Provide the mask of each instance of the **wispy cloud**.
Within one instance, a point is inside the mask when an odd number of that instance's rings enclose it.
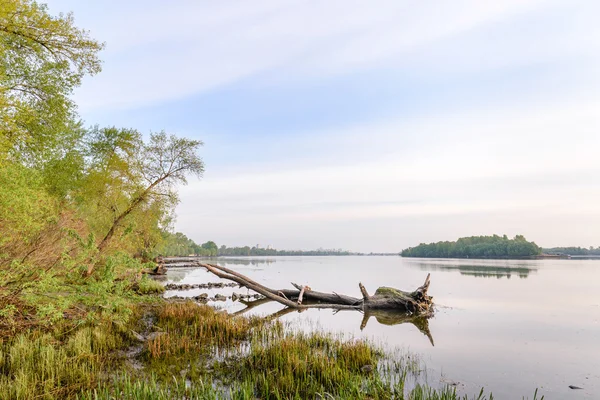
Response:
[[[515,16],[532,15],[552,2],[540,0],[510,0],[499,2],[478,2],[474,1],[438,2],[433,8],[431,4],[391,1],[383,1],[376,5],[359,2],[335,1],[318,3],[306,1],[280,2],[274,1],[200,2],[184,1],[147,3],[133,2],[105,2],[101,10],[87,7],[84,3],[70,3],[84,24],[108,43],[104,74],[87,82],[78,95],[82,110],[132,108],[180,98],[234,83],[247,77],[268,74],[281,80],[337,74],[347,74],[358,69],[381,67],[439,67],[435,61],[443,61],[446,68],[469,70],[475,65],[483,67],[521,63],[526,59],[533,63],[541,58],[553,57],[566,47],[570,49],[587,48],[585,42],[573,47],[573,39],[579,39],[577,26],[554,42],[539,41],[548,29],[533,29],[515,34],[506,29],[479,37],[477,29],[486,29],[493,24],[509,23]],[[51,0],[54,10],[69,6]],[[480,54],[469,53],[469,48],[484,51]],[[456,52],[448,55],[446,48]],[[461,37],[475,31],[471,37]]]
[[[450,239],[467,234],[522,233],[546,245],[574,244],[593,245],[600,235],[600,195],[598,151],[600,144],[600,30],[596,20],[600,3],[583,0],[510,0],[491,2],[468,0],[431,3],[386,0],[375,3],[336,0],[327,2],[270,0],[218,2],[183,0],[171,1],[83,2],[72,0],[49,0],[51,11],[74,10],[77,21],[106,43],[104,73],[87,81],[75,95],[86,121],[174,131],[205,140],[206,178],[182,189],[177,228],[199,241],[210,239],[229,244],[270,243],[281,248],[340,247],[366,251],[393,251],[423,241]]]

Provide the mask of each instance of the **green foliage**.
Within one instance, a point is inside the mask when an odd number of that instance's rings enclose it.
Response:
[[[501,237],[497,235],[491,236],[477,236],[461,238],[454,242],[441,242],[425,244],[403,250],[400,254],[404,257],[463,258],[526,258],[535,256],[541,254],[541,248],[533,242],[529,242],[521,235],[517,235],[514,239],[510,239],[505,235]]]
[[[124,233],[133,232],[135,228],[131,221],[137,218],[147,219],[149,213],[154,213],[158,221],[169,215],[177,201],[176,184],[187,184],[186,174],[201,176],[204,166],[197,152],[203,142],[181,138],[165,132],[152,133],[147,144],[140,140],[141,135],[134,131],[111,128],[97,131],[93,136],[90,147],[99,149],[99,153],[90,151],[97,156],[92,162],[92,170],[96,172],[97,179],[110,179],[110,184],[104,184],[98,196],[102,201],[96,204],[100,207],[109,207],[105,234],[97,247],[103,252],[114,236],[125,227]],[[92,185],[96,189],[99,185]]]
[[[0,233],[0,267],[12,256],[16,256],[20,252],[22,245],[31,244],[47,225],[57,218],[57,202],[44,189],[42,177],[37,171],[18,164],[8,163],[0,167]]]
[[[200,254],[202,249],[202,248],[184,234],[180,232],[173,233],[167,232],[163,232],[163,239],[161,245],[156,248],[158,254],[169,256],[187,256],[191,254]]]

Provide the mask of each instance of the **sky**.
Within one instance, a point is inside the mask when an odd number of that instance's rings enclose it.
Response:
[[[286,249],[338,248],[364,252],[394,252],[421,243],[490,234],[524,235],[541,246],[600,246],[600,23],[600,2],[592,0],[414,1],[294,0],[214,1],[102,0],[48,0],[51,14],[73,11],[76,24],[106,44],[102,74],[85,79],[74,95],[85,124],[136,128],[145,134],[162,130],[205,142],[201,152],[207,168],[203,177],[181,188],[175,228],[199,243],[212,239],[219,245],[257,245]]]

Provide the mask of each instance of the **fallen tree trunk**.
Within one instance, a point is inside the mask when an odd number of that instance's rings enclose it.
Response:
[[[365,287],[359,282],[359,286],[363,299],[335,293],[326,293],[314,291],[308,286],[291,283],[296,289],[287,289],[275,290],[267,287],[233,270],[213,264],[198,263],[198,265],[205,268],[210,272],[223,279],[231,280],[268,298],[293,309],[320,308],[365,310],[393,310],[422,315],[431,315],[433,311],[433,304],[432,297],[427,294],[430,283],[429,273],[424,284],[412,292],[407,292],[393,288],[385,287],[378,288],[373,296],[369,295]],[[303,300],[307,300],[305,304],[301,304]]]

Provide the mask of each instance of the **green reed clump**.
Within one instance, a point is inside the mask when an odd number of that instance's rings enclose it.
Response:
[[[393,396],[395,386],[377,372],[377,364],[384,354],[365,341],[343,341],[328,334],[318,332],[309,334],[299,333],[283,334],[276,338],[266,341],[253,340],[249,353],[237,362],[228,364],[229,373],[236,376],[239,380],[253,383],[258,398],[271,399],[302,399],[331,394],[338,398],[361,398],[388,399]]]
[[[188,378],[194,379],[204,376],[217,353],[222,355],[230,351],[235,351],[240,346],[249,341],[254,330],[267,330],[277,326],[276,322],[268,322],[258,318],[234,317],[205,305],[199,305],[193,302],[167,302],[159,308],[156,314],[155,327],[162,332],[145,343],[144,359],[150,371],[162,378],[168,379],[175,374],[179,374],[183,371]]]
[[[153,279],[148,277],[147,275],[143,275],[139,282],[137,282],[137,289],[136,287],[138,293],[143,295],[156,294],[161,294],[165,292],[165,288],[163,284]]]
[[[149,358],[158,358],[162,356],[169,356],[194,351],[211,350],[215,348],[225,348],[230,347],[250,338],[251,330],[260,324],[259,320],[239,317],[233,317],[225,313],[217,312],[211,307],[190,302],[167,303],[158,310],[156,324],[164,333],[147,342],[147,353]]]

